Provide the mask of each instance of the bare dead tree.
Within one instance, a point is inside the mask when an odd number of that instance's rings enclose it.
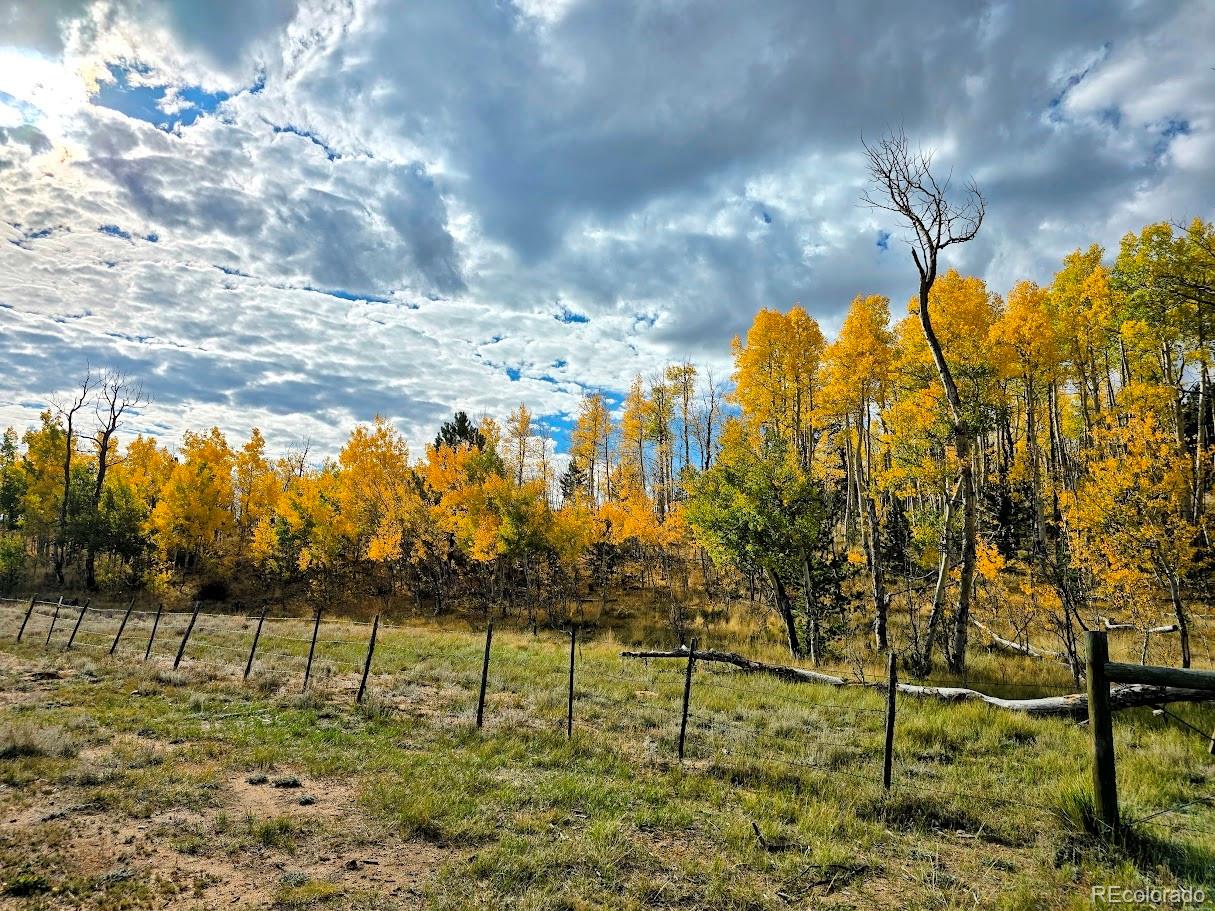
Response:
[[[75,450],[75,423],[77,415],[87,403],[98,381],[91,368],[86,366],[86,373],[77,390],[68,398],[53,397],[51,403],[54,410],[64,420],[65,430],[62,494],[58,518],[56,538],[53,550],[53,566],[57,584],[63,586],[65,582],[65,568],[67,553],[67,531],[72,461]]]
[[[123,373],[114,371],[104,371],[98,379],[100,398],[96,408],[97,430],[92,440],[96,450],[97,466],[91,503],[94,517],[98,515],[107,472],[112,462],[111,443],[124,415],[129,411],[149,402],[141,385],[131,383]],[[96,578],[95,569],[97,546],[96,534],[90,534],[86,550],[85,573],[86,588],[96,590]]]
[[[310,438],[306,438],[289,448],[279,461],[284,470],[282,481],[285,489],[287,483],[292,479],[302,479],[306,471],[311,444]]]
[[[938,180],[932,169],[932,154],[913,148],[901,130],[887,134],[873,146],[861,139],[868,158],[871,185],[862,195],[866,205],[896,214],[910,231],[908,240],[919,277],[918,318],[946,396],[958,462],[963,511],[963,537],[961,553],[961,574],[949,661],[953,671],[963,671],[975,572],[977,494],[973,475],[972,454],[978,431],[964,407],[955,380],[933,326],[929,305],[930,292],[938,276],[939,261],[944,249],[973,240],[982,226],[986,210],[984,198],[973,180],[968,181],[958,200],[953,199],[950,176]],[[920,659],[925,666],[932,664],[933,635],[925,638]]]
[[[712,462],[715,439],[715,431],[720,424],[722,405],[725,395],[724,385],[714,379],[712,370],[706,366],[703,371],[705,382],[700,395],[700,405],[693,417],[693,430],[700,456],[701,471],[708,470]]]

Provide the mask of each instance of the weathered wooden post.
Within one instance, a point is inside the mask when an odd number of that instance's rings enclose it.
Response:
[[[364,696],[377,638],[380,615],[378,614],[374,617],[369,640],[368,648],[359,689],[356,698],[356,703],[360,705],[363,700]]]
[[[570,642],[568,688],[567,723],[567,739],[572,737],[574,699],[575,669],[576,631],[576,626],[571,625],[570,632]]]
[[[193,610],[186,629],[183,635],[173,666],[174,670],[178,668],[184,656],[188,640],[195,625],[200,606],[200,602],[196,601],[193,606]]]
[[[68,641],[65,647],[65,651],[69,650],[73,647],[74,641],[81,626],[84,618],[88,610],[91,599],[86,599],[85,604],[81,607],[76,621],[74,625]]]
[[[476,719],[476,725],[479,729],[483,726],[484,704],[485,700],[493,630],[493,623],[488,623],[487,628],[479,692]]]
[[[255,631],[243,676],[243,679],[247,679],[251,672],[254,663],[255,655],[266,614],[268,610],[263,606]]]
[[[303,683],[303,690],[306,691],[310,680],[310,676],[322,613],[322,609],[318,607],[315,614],[314,625],[306,665],[305,675]]]
[[[892,783],[893,755],[896,705],[897,679],[897,660],[895,652],[891,651],[888,657],[888,679],[885,724],[885,734],[883,772],[883,786],[886,791],[890,790]]]
[[[133,609],[135,599],[133,596],[123,617],[109,651],[110,656],[114,655]]]
[[[1086,669],[1089,723],[1094,749],[1093,765],[1094,809],[1097,821],[1105,830],[1102,834],[1115,840],[1119,835],[1120,830],[1109,684],[1106,667],[1108,660],[1108,643],[1105,631],[1090,630],[1086,634],[1087,658]]]
[[[680,730],[678,742],[678,757],[681,762],[684,758],[685,752],[686,731],[689,709],[692,675],[695,651],[697,644],[697,638],[692,638],[690,645],[685,673]]]
[[[145,652],[144,661],[146,662],[150,657],[161,616],[163,608],[163,603],[158,602],[156,612],[146,648]]]
[[[57,623],[58,616],[64,600],[63,596],[61,596],[55,606],[48,632],[45,644],[49,646],[54,631]]]
[[[31,616],[37,601],[38,596],[37,592],[31,599],[19,629],[16,641],[20,644],[25,629]]]

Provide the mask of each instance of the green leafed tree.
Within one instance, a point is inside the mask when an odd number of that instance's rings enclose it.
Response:
[[[796,452],[782,437],[762,434],[738,421],[729,421],[723,431],[721,452],[713,466],[693,479],[685,515],[697,538],[718,565],[730,565],[744,572],[761,574],[771,586],[774,606],[783,624],[792,657],[808,656],[817,663],[821,656],[821,607],[838,592],[838,578],[830,556],[830,537],[833,520],[831,504],[821,482],[800,468]],[[803,606],[797,609],[791,591],[802,588]],[[799,615],[805,616],[805,637],[799,631]]]

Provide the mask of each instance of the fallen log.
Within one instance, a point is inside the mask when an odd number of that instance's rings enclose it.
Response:
[[[1105,617],[1100,617],[1104,627],[1108,631],[1139,631],[1138,627],[1131,623],[1116,623]],[[1147,634],[1165,634],[1174,633],[1179,631],[1179,626],[1175,623],[1171,624],[1148,628],[1141,631]]]
[[[789,666],[768,664],[750,659],[735,653],[697,649],[694,654],[695,660],[713,661],[731,664],[746,672],[760,673],[795,682],[816,683],[834,686],[848,685],[844,678],[805,669]],[[623,651],[621,657],[647,659],[682,658],[687,659],[688,653],[687,648],[682,646],[678,649],[671,651]]]
[[[972,618],[972,624],[985,633],[996,647],[1020,656],[1038,659],[1050,658],[1060,660],[1064,657],[1055,651],[1044,651],[1029,645],[1024,645],[1000,636],[983,623]]]
[[[1081,693],[1035,698],[1006,699],[964,687],[930,686],[899,683],[896,691],[912,696],[935,699],[949,703],[980,702],[999,708],[1038,717],[1068,717],[1078,720],[1087,718],[1087,694]],[[730,652],[697,649],[693,654],[694,660],[728,664],[745,673],[762,674],[790,682],[825,685],[839,688],[855,686],[886,690],[885,682],[850,681],[841,677],[791,666],[764,663]],[[1122,709],[1157,705],[1163,702],[1192,702],[1215,701],[1215,694],[1209,691],[1165,686],[1132,684],[1111,686],[1110,709]],[[621,657],[637,659],[687,659],[688,651],[685,646],[675,650],[623,651]]]

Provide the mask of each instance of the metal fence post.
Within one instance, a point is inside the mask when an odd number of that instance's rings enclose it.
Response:
[[[488,623],[487,628],[483,659],[480,685],[476,718],[476,725],[479,729],[483,726],[484,706],[487,684],[487,680],[491,649],[493,629],[493,623]]]
[[[146,648],[144,658],[145,663],[148,660],[151,654],[155,638],[162,613],[164,603],[158,602],[156,612]]]
[[[49,646],[54,631],[57,624],[57,621],[61,607],[62,607],[64,598],[60,596],[53,613],[45,644]]]
[[[267,610],[264,606],[258,620],[244,672],[243,679],[247,679],[251,672],[254,662],[256,650],[258,645]]]
[[[698,639],[692,638],[690,645],[685,674],[685,680],[683,693],[681,722],[678,743],[678,757],[681,762],[684,758],[685,752],[686,729],[688,717],[694,656]]]
[[[570,642],[568,686],[567,725],[567,739],[572,737],[574,701],[575,667],[576,633],[576,626],[571,625],[570,634]]]
[[[174,670],[178,668],[184,656],[188,640],[195,625],[201,603],[197,601],[194,604],[192,614],[182,638],[173,666]]]
[[[318,607],[315,614],[314,625],[307,660],[304,680],[303,683],[303,690],[306,691],[309,683],[311,671],[321,618],[322,613],[322,609]]]
[[[21,624],[17,636],[16,641],[20,643],[29,620],[37,602],[37,592],[31,599],[28,607]]]
[[[110,656],[114,655],[133,609],[135,599],[133,596],[123,617],[109,651]]]
[[[76,621],[74,625],[68,641],[65,647],[65,651],[69,650],[73,647],[74,641],[81,626],[84,618],[89,608],[90,600],[86,600],[85,604],[81,607]]]
[[[883,786],[886,791],[890,790],[892,784],[893,754],[896,707],[897,677],[897,663],[896,654],[891,650],[888,660],[888,671],[883,771]]]
[[[374,651],[376,645],[380,615],[378,614],[374,617],[370,635],[367,653],[359,689],[356,698],[356,703],[361,704],[363,700],[367,684],[368,677],[372,662]]]

